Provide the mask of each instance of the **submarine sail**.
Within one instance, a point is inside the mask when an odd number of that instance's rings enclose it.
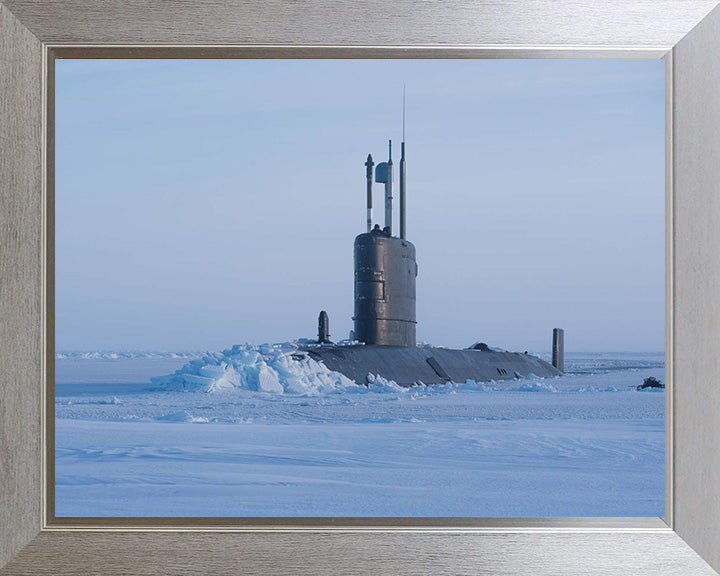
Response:
[[[418,270],[414,245],[405,239],[392,236],[392,223],[386,219],[386,227],[381,230],[377,224],[371,231],[358,235],[354,242],[354,333],[357,340],[368,345],[416,347],[416,279]],[[392,158],[391,153],[388,162],[379,164],[376,173],[376,181],[385,183],[386,189],[392,190]],[[392,216],[392,193],[385,195],[390,205],[386,207],[386,217]],[[404,177],[401,183],[401,197],[404,201]],[[404,169],[404,142],[401,165]],[[401,213],[403,225],[405,218]]]

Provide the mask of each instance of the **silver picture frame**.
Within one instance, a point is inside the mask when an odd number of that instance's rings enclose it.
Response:
[[[618,0],[611,2],[535,0],[461,0],[451,3],[412,0],[353,2],[349,0],[290,2],[123,0],[0,0],[0,382],[0,574],[197,574],[477,573],[487,574],[714,574],[720,563],[720,387],[713,384],[720,367],[720,185],[720,11],[717,0]],[[53,62],[58,57],[432,58],[665,58],[667,83],[666,244],[667,512],[665,518],[442,519],[237,519],[117,519],[62,521],[52,516],[52,411],[53,334]]]

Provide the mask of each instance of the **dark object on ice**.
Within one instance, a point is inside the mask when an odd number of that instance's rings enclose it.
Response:
[[[330,339],[329,328],[329,321],[328,314],[324,310],[320,312],[318,320],[318,343],[331,343]]]
[[[561,372],[564,372],[564,330],[559,328],[553,328],[553,335],[552,358],[552,365]]]
[[[446,382],[508,380],[534,375],[541,378],[559,376],[563,367],[562,330],[554,329],[553,357],[559,368],[529,354],[493,350],[483,342],[476,343],[468,350],[416,345],[416,278],[418,273],[415,246],[406,239],[405,146],[403,141],[400,167],[400,236],[393,236],[393,169],[391,147],[388,161],[375,165],[375,182],[385,184],[385,220],[383,229],[372,221],[372,157],[368,156],[366,163],[367,203],[367,232],[357,235],[354,244],[354,339],[360,343],[345,345],[301,346],[300,351],[362,385],[369,383],[368,375],[381,376],[403,386],[411,386],[418,383],[435,384]],[[326,314],[322,311],[319,320],[318,343],[330,344]]]
[[[665,387],[664,383],[660,382],[660,381],[653,377],[649,377],[644,380],[642,384],[637,386],[635,390],[640,390],[648,388],[660,388],[664,389]]]

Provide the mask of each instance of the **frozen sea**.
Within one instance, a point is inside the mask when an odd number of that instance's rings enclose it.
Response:
[[[218,355],[197,359],[193,353],[67,353],[56,358],[56,516],[237,516],[506,517],[559,516],[662,516],[664,512],[664,392],[656,390],[636,391],[635,386],[651,375],[664,382],[664,354],[566,354],[566,375],[551,379],[530,378],[501,382],[451,384],[403,389],[379,379],[371,388],[356,387],[307,367],[301,378],[286,376],[277,364],[257,363],[247,370],[247,353],[231,367]],[[174,377],[149,379],[179,372]]]

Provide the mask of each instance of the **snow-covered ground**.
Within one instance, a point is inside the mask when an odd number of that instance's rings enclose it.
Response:
[[[65,354],[56,360],[56,509],[57,516],[661,516],[664,512],[664,393],[633,390],[649,375],[664,381],[663,354],[611,354],[567,355],[565,377],[462,384],[402,389],[377,377],[369,388],[355,386],[308,359],[290,360],[291,347],[244,347],[194,358],[192,353]]]

